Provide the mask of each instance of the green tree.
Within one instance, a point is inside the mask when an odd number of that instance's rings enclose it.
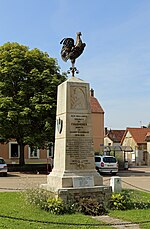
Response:
[[[56,59],[49,57],[47,53],[43,52],[36,48],[31,50],[26,46],[21,45],[17,43],[7,43],[0,47],[0,133],[1,139],[5,138],[5,141],[15,138],[20,147],[20,157],[19,161],[20,165],[24,165],[25,162],[24,157],[24,147],[27,143],[32,149],[34,145],[39,148],[43,148],[47,146],[49,142],[54,142],[55,120],[56,108],[57,90],[57,86],[66,79],[64,74],[61,75]]]
[[[150,128],[150,121],[147,127]]]

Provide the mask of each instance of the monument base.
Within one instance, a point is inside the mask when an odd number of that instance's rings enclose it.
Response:
[[[100,203],[105,204],[107,205],[111,197],[111,195],[112,191],[111,186],[96,186],[94,187],[69,188],[64,188],[58,189],[58,190],[54,192],[56,196],[61,198],[65,203],[71,203],[78,202],[80,199],[85,198],[92,199],[96,199],[96,201]],[[51,192],[53,192],[53,190],[51,186],[47,184],[43,184],[42,186],[41,184],[41,188],[45,189]]]
[[[47,177],[47,184],[43,184],[39,187],[41,188],[54,193],[54,194],[62,199],[66,203],[72,203],[77,201],[81,198],[91,198],[96,199],[99,203],[108,202],[110,199],[112,190],[110,186],[104,186],[103,184],[103,180],[102,176],[99,175],[96,170],[91,170],[93,171],[72,172],[74,171],[68,172],[64,172],[63,174],[59,172],[54,171],[49,175]]]
[[[69,188],[76,188],[87,187],[91,187],[102,186],[103,184],[103,179],[94,168],[94,170],[84,170],[64,171],[58,171],[54,169],[47,177],[47,182],[46,186],[50,187],[51,191],[56,192],[57,192],[58,189]],[[45,185],[44,186],[45,188]]]

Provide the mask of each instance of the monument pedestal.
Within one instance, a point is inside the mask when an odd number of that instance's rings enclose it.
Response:
[[[106,193],[106,192],[110,195],[111,191],[110,187],[103,186],[103,181],[101,176],[97,172],[95,168],[94,153],[93,149],[92,128],[91,118],[90,97],[90,91],[89,84],[75,77],[73,77],[58,86],[57,101],[56,125],[55,140],[54,167],[52,171],[47,177],[47,184],[40,185],[41,187],[54,192],[59,196],[65,200],[66,200],[70,197],[76,199],[75,196],[90,196],[98,196],[98,194]]]

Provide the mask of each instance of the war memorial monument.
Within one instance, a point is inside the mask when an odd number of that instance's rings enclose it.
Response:
[[[54,167],[52,171],[47,177],[47,184],[42,184],[41,187],[53,192],[58,196],[62,198],[65,202],[77,200],[82,197],[95,198],[100,201],[104,201],[110,197],[111,193],[111,186],[104,186],[102,176],[99,175],[95,168],[93,144],[92,133],[91,111],[90,104],[90,91],[89,84],[80,79],[75,77],[75,73],[78,71],[75,66],[75,61],[82,53],[86,45],[81,41],[81,32],[77,33],[76,43],[74,45],[74,40],[71,38],[65,38],[61,41],[62,47],[61,52],[61,56],[64,61],[70,60],[72,65],[69,71],[73,76],[58,86],[57,97],[56,127],[55,136]]]

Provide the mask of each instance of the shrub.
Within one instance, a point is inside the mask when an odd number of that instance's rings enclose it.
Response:
[[[113,193],[111,197],[109,208],[112,210],[121,210],[138,209],[145,209],[150,208],[150,201],[148,200],[149,201],[142,200],[141,195],[137,193],[139,192],[128,190],[123,190],[122,192],[118,193]]]
[[[53,214],[64,214],[66,210],[65,207],[64,203],[61,198],[48,198],[47,202],[48,204],[48,211]]]
[[[146,203],[142,201],[140,202],[131,202],[131,208],[134,209],[146,209],[150,208],[150,202],[148,203]]]
[[[42,189],[38,189],[38,188],[36,189],[30,189],[25,192],[25,199],[27,203],[32,204],[38,206],[42,209],[47,210],[48,208],[48,203],[47,201],[49,197],[53,195],[52,193],[48,192],[49,191]]]
[[[130,197],[128,193],[124,191],[125,192],[117,193],[113,193],[111,197],[110,204],[110,209],[115,210],[126,210],[131,208],[131,201]]]
[[[96,199],[92,198],[81,198],[78,202],[72,203],[64,203],[62,199],[57,197],[52,193],[48,191],[41,189],[30,189],[25,192],[25,198],[27,203],[36,205],[37,206],[44,210],[48,211],[53,214],[62,214],[66,213],[71,214],[76,212],[80,212],[85,214],[88,215],[94,215],[94,216],[98,215],[102,215],[106,213],[107,213],[107,211],[103,204],[98,202],[97,201]]]
[[[56,197],[54,193],[41,189],[30,189],[25,192],[25,199],[27,203],[35,205],[47,211],[48,211],[53,214],[62,214],[67,213],[71,214],[75,212],[76,210],[76,205],[74,204],[69,204],[71,203],[65,204],[61,198]]]
[[[91,198],[81,198],[77,204],[77,211],[83,213],[87,215],[91,215],[95,216],[98,215],[102,215],[106,213],[107,213],[107,211],[104,205],[96,200],[97,199]]]
[[[140,192],[136,190],[132,190],[134,191],[130,191],[131,203],[131,208],[134,209],[146,209],[150,208],[150,202],[149,195],[146,195],[145,197],[145,193]]]

